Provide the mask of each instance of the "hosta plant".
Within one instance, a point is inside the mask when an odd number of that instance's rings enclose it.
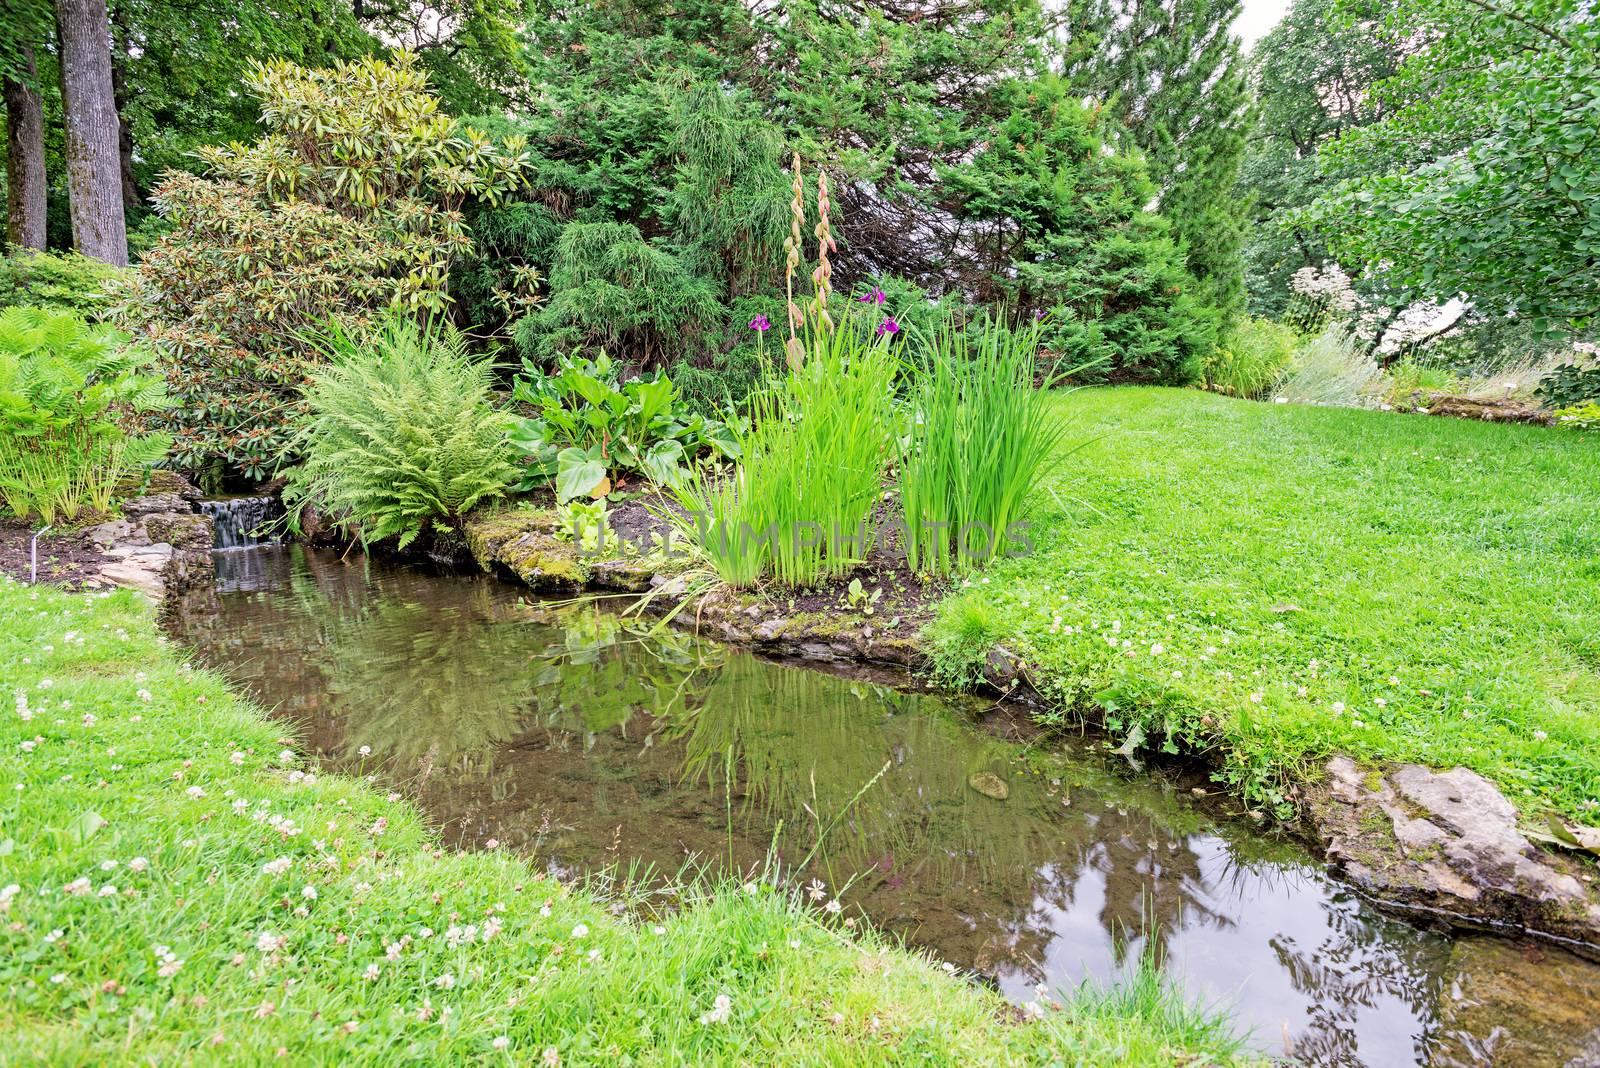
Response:
[[[513,398],[532,407],[534,416],[516,420],[510,438],[526,464],[522,490],[553,484],[559,503],[580,497],[603,498],[626,479],[637,476],[669,488],[678,485],[686,469],[702,457],[738,457],[739,443],[723,422],[684,410],[674,383],[662,373],[621,383],[616,365],[603,351],[595,360],[562,357],[554,374],[527,363],[514,383]]]
[[[164,402],[160,379],[143,371],[149,357],[108,326],[90,326],[72,312],[17,307],[0,314],[0,499],[17,517],[35,515],[45,524],[111,508],[115,487],[132,473],[164,457],[171,440],[166,434],[143,431],[143,424]]]

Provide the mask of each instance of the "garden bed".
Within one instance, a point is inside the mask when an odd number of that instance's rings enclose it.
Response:
[[[610,530],[639,551],[606,555],[584,552],[564,530],[562,517],[552,508],[529,505],[506,509],[485,509],[466,520],[461,533],[472,562],[483,570],[510,578],[542,594],[637,593],[642,611],[673,617],[720,639],[805,658],[879,661],[908,666],[922,662],[918,635],[948,591],[947,584],[927,581],[911,572],[892,545],[876,545],[865,562],[840,579],[813,588],[736,590],[702,579],[682,550],[650,551],[653,536],[666,544],[674,531],[658,512],[663,505],[635,498],[611,509]]]

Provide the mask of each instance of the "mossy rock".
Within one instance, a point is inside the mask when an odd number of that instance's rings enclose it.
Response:
[[[509,574],[536,591],[573,592],[586,586],[591,576],[590,569],[571,541],[558,539],[559,519],[554,513],[541,510],[513,510],[472,516],[463,523],[462,532],[472,556],[483,569]]]

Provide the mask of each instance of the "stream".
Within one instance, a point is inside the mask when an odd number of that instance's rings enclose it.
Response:
[[[1310,1065],[1600,1065],[1600,968],[1545,944],[1432,932],[1387,917],[1332,879],[1301,845],[1242,817],[1191,770],[1136,767],[1087,740],[1052,741],[1046,751],[1018,742],[1015,719],[976,699],[920,691],[912,679],[884,672],[842,675],[771,661],[678,632],[653,634],[594,603],[555,608],[488,576],[435,575],[353,555],[278,545],[218,551],[218,595],[210,610],[188,612],[176,636],[294,729],[327,770],[366,775],[415,797],[453,847],[517,849],[563,877],[606,868],[639,881],[677,873],[690,861],[714,871],[758,868],[771,852],[787,870],[816,852],[799,881],[822,880],[846,908],[1024,1002],[1036,988],[1114,982],[1152,954],[1192,998],[1230,1010],[1261,1051]]]

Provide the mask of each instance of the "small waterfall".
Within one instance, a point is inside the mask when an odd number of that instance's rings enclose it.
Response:
[[[200,501],[200,511],[211,518],[214,526],[214,547],[218,549],[239,548],[271,543],[278,540],[273,529],[283,513],[281,502],[274,496],[244,496]]]

